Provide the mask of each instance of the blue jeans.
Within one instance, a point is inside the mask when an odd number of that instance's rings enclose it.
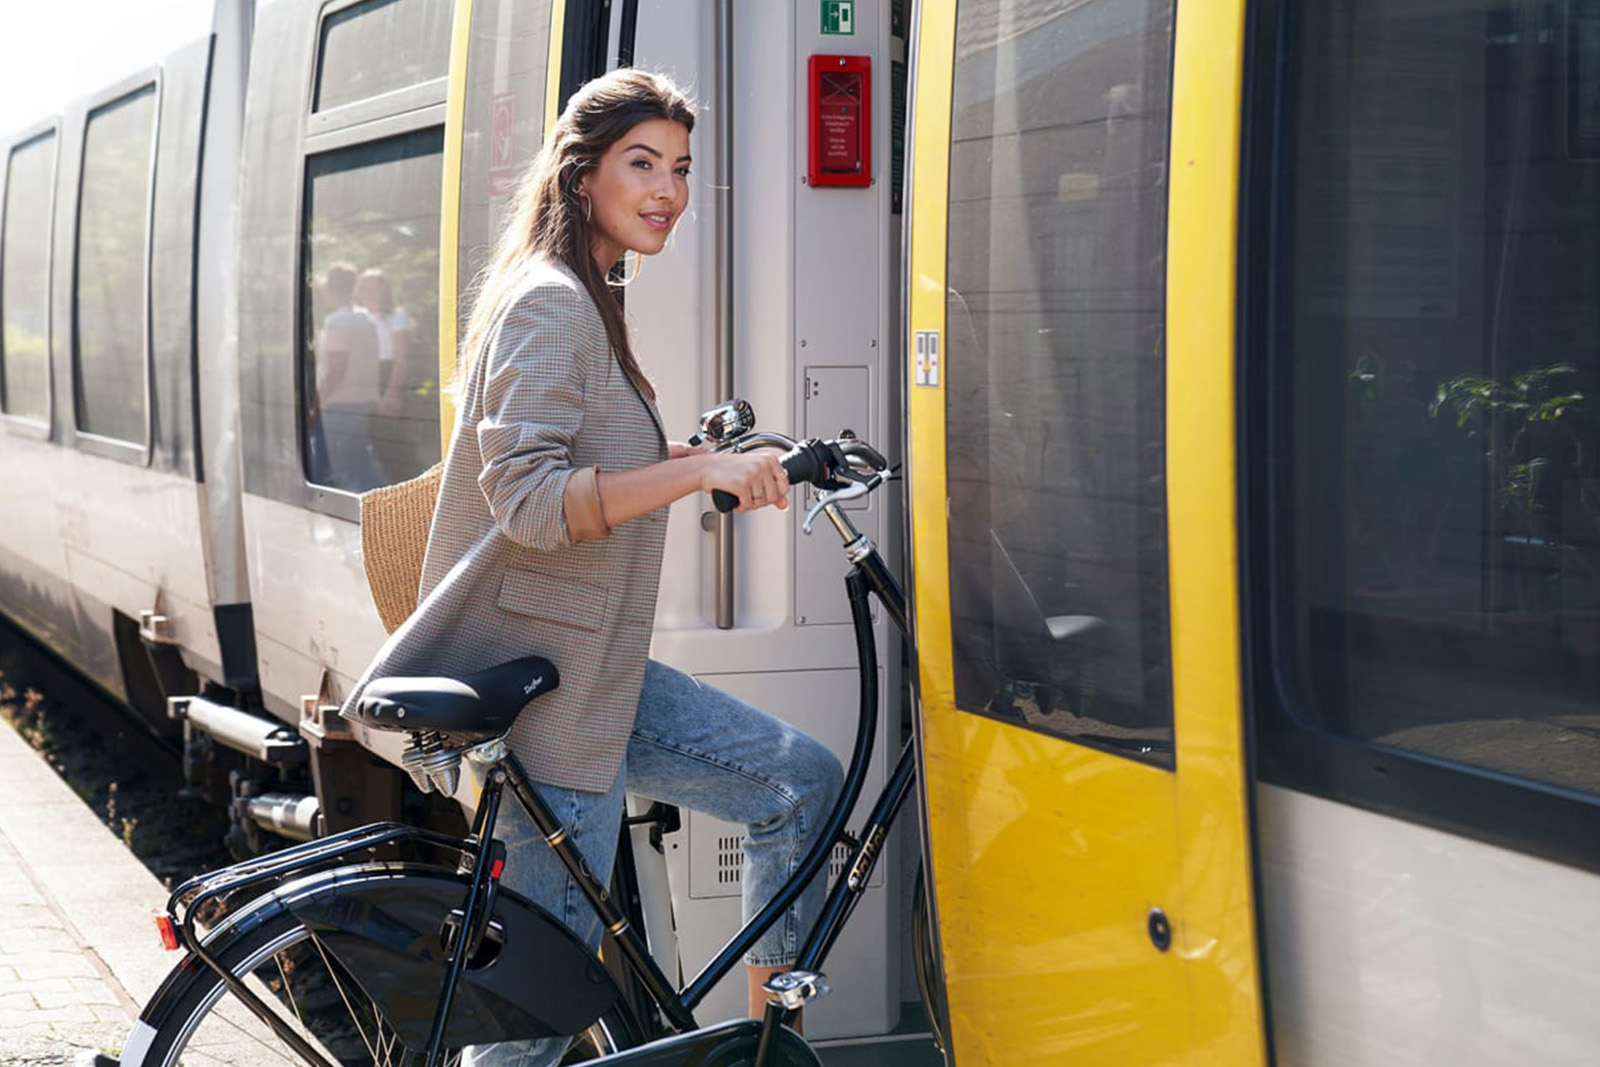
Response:
[[[602,883],[609,882],[623,809],[624,790],[746,825],[742,881],[744,919],[759,911],[799,865],[843,785],[841,765],[830,751],[804,733],[731,696],[652,660],[647,666],[636,720],[619,780],[604,794],[537,785],[538,793],[571,836]],[[499,814],[495,836],[507,844],[507,861],[501,883],[538,903],[565,922],[593,948],[599,948],[600,920],[513,796],[508,794]],[[746,961],[761,966],[792,963],[822,906],[826,879],[816,877],[797,901],[754,945]],[[544,1067],[557,1061],[568,1044],[567,1037],[475,1047],[463,1060],[472,1067]]]

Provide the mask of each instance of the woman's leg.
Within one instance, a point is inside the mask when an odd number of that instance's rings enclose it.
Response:
[[[558,917],[592,948],[598,950],[601,933],[600,919],[508,787],[503,796],[494,835],[506,845],[507,859],[500,883],[540,905]],[[536,791],[569,834],[603,885],[609,883],[623,810],[624,794],[621,775],[610,791],[603,794],[535,784]],[[543,1067],[558,1062],[570,1042],[569,1038],[553,1038],[479,1046],[466,1050],[463,1062],[470,1067]]]
[[[838,759],[824,746],[797,729],[725,693],[654,661],[648,662],[637,718],[626,756],[628,788],[637,793],[744,825],[743,911],[746,921],[765,905],[799,865],[837,797],[843,776]],[[821,909],[826,879],[818,876],[796,902],[755,944],[745,962],[768,973],[779,965],[791,964]],[[752,984],[752,1010],[759,1008],[759,988]]]

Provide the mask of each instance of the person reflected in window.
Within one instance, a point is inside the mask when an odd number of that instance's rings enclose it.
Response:
[[[379,397],[378,331],[371,317],[354,304],[357,273],[353,266],[343,262],[331,265],[324,274],[322,291],[328,310],[318,335],[315,351],[317,382],[317,411],[325,453],[321,469],[312,469],[313,480],[332,487],[361,491],[384,483],[372,454],[370,418]]]
[[[382,269],[372,268],[362,272],[355,284],[354,296],[357,307],[369,316],[376,330],[378,349],[379,398],[375,406],[375,413],[384,417],[395,417],[402,413],[406,392],[411,385],[408,363],[410,332],[414,323],[404,310],[396,306],[389,280]]]

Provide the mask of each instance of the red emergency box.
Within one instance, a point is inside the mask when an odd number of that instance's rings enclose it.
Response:
[[[809,183],[813,186],[869,186],[872,181],[871,152],[871,60],[869,56],[811,55],[808,65],[809,124]]]

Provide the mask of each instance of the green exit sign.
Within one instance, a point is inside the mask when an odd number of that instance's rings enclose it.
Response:
[[[855,0],[821,0],[821,33],[825,35],[855,35]]]

